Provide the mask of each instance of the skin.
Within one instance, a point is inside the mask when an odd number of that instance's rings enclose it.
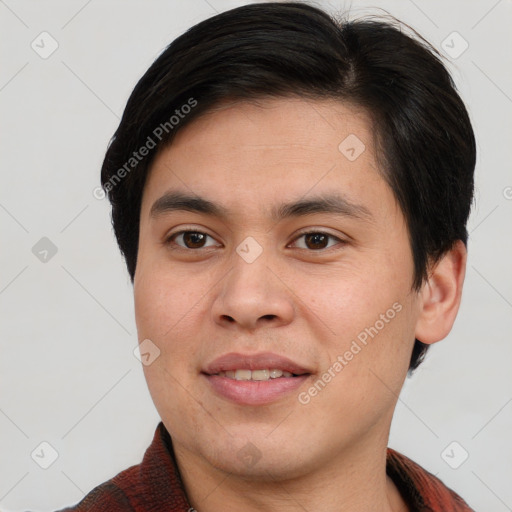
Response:
[[[142,202],[138,259],[134,283],[135,311],[139,340],[150,339],[159,348],[160,356],[143,369],[153,401],[169,433],[190,502],[199,512],[228,511],[387,511],[409,510],[386,473],[386,450],[393,411],[406,375],[415,336],[429,344],[440,340],[450,332],[460,302],[466,259],[464,244],[458,242],[433,269],[420,291],[412,291],[413,263],[406,223],[392,192],[380,174],[374,151],[371,122],[363,110],[337,102],[285,98],[224,104],[180,130],[172,144],[157,154],[145,187]],[[309,368],[312,374],[300,389],[270,404],[256,406],[238,405],[215,394],[200,373],[204,366],[220,355],[234,351],[244,353],[275,352]],[[272,206],[335,191],[367,209],[371,216],[358,218],[332,213],[318,213],[275,221],[269,216]],[[402,308],[307,405],[299,402],[298,393],[307,391],[352,343],[360,332],[371,326],[397,302]],[[230,210],[224,219],[189,211],[174,211],[152,218],[149,211],[156,200],[170,190],[199,195]],[[365,143],[365,151],[352,162],[337,147],[351,133]],[[250,235],[263,248],[260,257],[248,264],[235,250]],[[208,233],[204,248],[187,248],[184,236],[168,237],[182,230]],[[302,231],[332,234],[325,249],[307,241]],[[248,462],[239,455],[248,449],[256,457]]]

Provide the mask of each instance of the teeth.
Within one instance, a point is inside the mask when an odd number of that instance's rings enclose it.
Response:
[[[240,380],[238,381],[245,380],[251,380],[251,370],[240,370],[240,369],[235,371],[235,380]]]
[[[250,380],[257,381],[265,381],[282,377],[289,378],[294,375],[290,372],[285,371],[278,369],[259,369],[257,370],[241,369],[234,370],[222,371],[218,373],[218,376],[225,377],[241,381],[246,381]]]
[[[251,376],[252,380],[261,381],[265,380],[269,380],[270,376],[269,375],[269,370],[253,370]]]

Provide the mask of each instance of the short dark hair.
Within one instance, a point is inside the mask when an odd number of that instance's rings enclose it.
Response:
[[[136,269],[141,201],[147,176],[158,150],[169,144],[178,130],[226,100],[254,100],[272,97],[295,97],[311,99],[333,99],[363,107],[370,117],[374,126],[376,152],[382,174],[392,190],[407,222],[414,263],[413,289],[418,290],[428,275],[428,269],[460,239],[467,245],[466,225],[473,197],[473,178],[476,156],[475,138],[467,111],[438,52],[413,30],[416,37],[402,32],[403,25],[393,18],[385,21],[370,17],[357,20],[338,20],[320,9],[300,2],[271,2],[246,5],[218,14],[194,26],[171,43],[155,61],[136,85],[128,101],[119,126],[110,142],[101,171],[101,183],[112,205],[112,225],[132,282]],[[428,346],[415,340],[409,370],[415,369],[423,359]]]

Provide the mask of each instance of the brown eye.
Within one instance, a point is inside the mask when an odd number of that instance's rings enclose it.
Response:
[[[313,232],[302,233],[294,242],[295,246],[301,249],[305,249],[315,251],[320,251],[336,245],[343,245],[345,241],[335,236],[324,232],[317,231]]]
[[[198,248],[203,247],[206,240],[206,235],[202,233],[196,232],[184,232],[183,235],[183,240],[185,244],[188,248]]]
[[[167,243],[171,244],[173,243],[183,248],[188,249],[199,249],[209,247],[215,244],[211,242],[215,242],[213,238],[205,233],[197,231],[181,231],[173,235],[168,239]],[[207,244],[208,239],[212,240]]]
[[[321,233],[309,233],[305,235],[305,240],[306,246],[311,249],[324,249],[327,245],[329,240],[329,236],[325,234]]]

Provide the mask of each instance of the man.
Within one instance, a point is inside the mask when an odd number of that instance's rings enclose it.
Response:
[[[70,511],[274,511],[471,511],[461,498],[408,458],[386,447],[397,397],[407,374],[419,365],[429,345],[447,337],[458,311],[466,267],[466,225],[473,193],[475,142],[468,114],[445,68],[427,43],[410,37],[390,23],[368,20],[336,22],[318,8],[299,3],[264,3],[236,8],[200,23],[171,43],[134,88],[102,166],[102,185],[111,200],[114,230],[134,287],[136,321],[141,348],[148,360],[144,370],[151,395],[162,420],[141,464],[128,469],[95,489]]]

